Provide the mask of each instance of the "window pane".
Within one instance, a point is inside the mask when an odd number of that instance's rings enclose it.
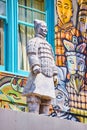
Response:
[[[26,54],[26,45],[27,41],[33,37],[34,37],[34,31],[33,27],[31,27],[30,23],[34,24],[33,23],[34,19],[46,20],[45,19],[46,15],[44,11],[44,0],[18,0],[18,4],[19,4],[18,8],[19,12],[18,16],[20,21],[26,22],[30,24],[29,25],[27,28],[26,23],[23,23],[26,25],[19,25],[19,44],[18,55],[19,53],[18,65],[19,69],[25,70],[29,70],[29,66],[28,61]]]
[[[21,5],[25,5],[31,7],[31,1],[33,0],[18,0],[18,3]]]
[[[32,23],[32,11],[28,9],[22,8],[24,7],[19,7],[19,20],[26,22]]]
[[[18,2],[20,5],[24,5],[29,7],[37,9],[41,11],[44,11],[44,0],[18,0]]]
[[[43,14],[44,12],[44,0],[19,0],[19,9],[18,7],[19,11],[19,20],[30,23],[33,23],[33,20],[37,18],[37,19],[44,20],[45,20],[45,14]],[[41,11],[43,12],[40,12]]]
[[[34,37],[34,32],[33,28],[24,26],[25,25],[19,25],[19,47],[18,51],[19,49],[18,53],[19,57],[18,62],[19,69],[25,70],[29,70],[29,65],[26,53],[26,44],[29,39],[33,37]]]
[[[37,9],[41,11],[44,11],[44,0],[34,0],[33,4],[33,8]]]
[[[45,15],[37,12],[33,12],[33,22],[35,18],[36,19],[43,20],[45,21]]]
[[[4,21],[0,20],[0,65],[3,65],[4,63],[4,54],[3,56],[4,52],[4,47],[3,49],[4,43],[4,33],[3,26],[3,22]]]
[[[6,15],[6,1],[4,0],[0,0],[0,15]]]

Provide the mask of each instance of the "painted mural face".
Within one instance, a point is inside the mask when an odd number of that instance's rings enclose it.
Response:
[[[83,58],[76,56],[78,55],[72,55],[74,56],[70,55],[72,56],[67,56],[67,60],[68,70],[71,75],[74,74],[78,74],[84,76],[85,70],[85,60]]]
[[[62,110],[67,111],[69,108],[68,104],[69,106],[68,102],[68,98],[63,91],[62,91],[58,89],[56,91],[55,89],[56,95],[56,103],[59,110]]]
[[[72,56],[67,56],[67,63],[68,71],[71,76],[70,81],[72,85],[75,89],[77,93],[79,93],[81,89],[82,85],[83,87],[84,80],[83,80],[85,72],[85,60],[82,58],[77,56],[77,54],[74,56],[70,55]],[[84,58],[84,55],[83,56]]]
[[[72,85],[72,87],[74,87],[77,93],[78,93],[83,85],[84,81],[85,67],[85,57],[84,53],[83,53],[86,47],[86,45],[87,44],[83,43],[79,45],[78,44],[76,45],[77,44],[74,45],[73,43],[66,40],[64,40],[64,45],[67,50],[66,52],[67,64],[67,68],[70,75],[70,81]]]
[[[57,0],[56,7],[57,5],[57,11],[59,18],[64,25],[65,23],[69,22],[72,16],[72,4],[71,0]]]
[[[66,48],[66,52],[67,64],[68,70],[70,74],[71,75],[78,74],[82,76],[84,76],[85,70],[85,57],[84,53],[83,53],[86,47],[86,45],[87,44],[83,43],[79,45],[78,46],[78,42],[74,44],[75,43],[65,40],[63,40],[65,48]]]

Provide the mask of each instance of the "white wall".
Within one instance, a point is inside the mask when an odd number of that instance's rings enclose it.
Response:
[[[0,109],[0,130],[87,130],[87,125],[85,124],[79,123],[72,121],[68,121],[64,119],[60,119],[52,117],[49,117],[41,115],[33,114],[25,112],[11,111],[13,110]]]

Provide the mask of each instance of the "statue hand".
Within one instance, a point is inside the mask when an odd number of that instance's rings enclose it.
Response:
[[[58,76],[56,75],[54,76],[53,77],[54,85],[56,86],[58,83]]]
[[[33,73],[37,75],[39,72],[40,74],[40,66],[37,65],[33,67]]]

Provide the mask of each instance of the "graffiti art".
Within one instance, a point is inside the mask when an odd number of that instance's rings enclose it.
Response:
[[[58,68],[58,85],[55,89],[56,93],[56,105],[53,106],[54,110],[53,114],[51,115],[59,117],[58,116],[63,118],[67,117],[67,119],[83,122],[87,122],[87,76],[87,0],[56,0],[55,3],[55,50],[56,64]],[[68,116],[63,116],[66,115]],[[70,119],[69,117],[70,115]]]

